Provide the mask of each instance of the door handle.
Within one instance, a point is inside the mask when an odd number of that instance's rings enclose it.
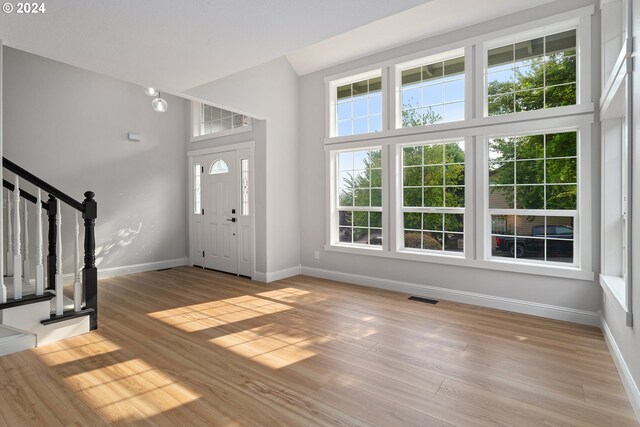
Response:
[[[228,218],[227,221],[236,222],[236,218]]]

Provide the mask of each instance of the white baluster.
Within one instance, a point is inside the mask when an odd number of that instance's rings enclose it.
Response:
[[[29,284],[30,263],[29,260],[29,244],[28,221],[28,204],[25,200],[24,207],[24,216],[23,221],[24,235],[24,248],[23,273],[23,283],[28,286]]]
[[[62,267],[62,229],[61,206],[60,201],[56,198],[57,208],[56,222],[57,232],[57,272],[55,276],[56,305],[56,315],[62,315],[64,310],[64,289]]]
[[[41,190],[37,189],[36,216],[36,248],[37,252],[36,267],[36,295],[42,295],[44,291],[44,278],[43,255],[43,245],[42,222],[42,211]]]
[[[13,271],[14,299],[22,299],[22,278],[21,235],[20,201],[19,178],[16,174],[15,179],[13,199],[14,201],[13,206],[14,230],[14,240],[13,248],[14,250]]]
[[[7,276],[13,276],[13,243],[12,220],[11,212],[12,204],[12,197],[11,192],[7,189],[7,219],[8,217],[7,226],[8,228],[7,233],[7,237],[8,245],[6,257],[6,264]]]
[[[74,309],[76,312],[81,310],[82,296],[82,292],[80,276],[80,260],[79,237],[79,233],[80,229],[78,219],[78,212],[76,209],[75,214],[75,243],[74,266],[74,271],[75,275],[74,284]]]

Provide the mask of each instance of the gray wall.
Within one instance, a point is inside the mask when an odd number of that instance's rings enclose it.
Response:
[[[603,317],[607,324],[636,384],[636,391],[640,384],[640,261],[640,211],[640,83],[640,71],[637,66],[631,76],[634,81],[633,88],[633,170],[632,245],[634,258],[632,284],[633,292],[631,306],[634,311],[634,327],[626,327],[625,322],[626,315],[613,295],[609,293],[603,306]],[[633,13],[634,39],[640,35],[640,0],[634,0],[633,5]],[[636,407],[637,414],[640,418],[640,407]]]
[[[184,141],[187,134],[188,103],[180,98],[162,95],[168,100],[169,110],[163,114],[151,110],[151,98],[145,95],[141,87],[10,48],[4,48],[4,156],[80,201],[85,190],[95,191],[99,210],[96,224],[97,262],[99,269],[182,258],[187,255],[186,172],[184,157]],[[64,273],[72,272],[72,209],[63,209],[64,255]],[[128,131],[140,132],[142,142],[127,141]],[[31,225],[31,263],[35,258],[34,229]],[[33,205],[30,205],[32,222],[34,217]]]
[[[299,153],[298,114],[299,79],[285,57],[278,59],[187,91],[186,94],[221,107],[262,119],[266,122],[266,137],[264,146],[259,148],[257,140],[255,153],[256,171],[256,196],[261,197],[256,202],[257,208],[264,199],[264,231],[260,230],[262,219],[256,216],[256,242],[262,232],[265,237],[265,245],[266,263],[263,270],[257,263],[258,278],[263,279],[262,273],[268,274],[288,269],[296,269],[300,264],[299,192],[300,192],[298,167]]]
[[[601,291],[597,282],[556,278],[552,277],[411,261],[389,259],[324,251],[325,237],[325,221],[327,209],[325,202],[325,169],[323,140],[325,136],[325,118],[326,110],[324,77],[367,66],[431,48],[489,33],[505,26],[505,22],[515,25],[594,3],[590,1],[570,0],[551,4],[413,43],[303,76],[300,81],[300,135],[301,193],[301,262],[303,266],[418,284],[422,284],[464,291],[595,312],[601,307]],[[593,241],[594,249],[593,264],[596,269],[599,264],[599,174],[599,127],[593,126]],[[593,99],[599,99],[599,55],[594,55],[593,71],[594,75]],[[593,18],[594,29],[593,44],[594,52],[599,52],[598,15]],[[314,260],[314,250],[320,250],[320,260]]]

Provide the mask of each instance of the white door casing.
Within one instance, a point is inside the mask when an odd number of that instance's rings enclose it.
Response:
[[[190,233],[189,237],[190,257],[192,265],[250,277],[254,276],[254,209],[253,142],[231,146],[199,150],[188,152],[190,173],[189,204]],[[211,173],[211,168],[217,160],[224,162],[228,171],[224,173]],[[214,169],[219,172],[225,171],[221,162]]]

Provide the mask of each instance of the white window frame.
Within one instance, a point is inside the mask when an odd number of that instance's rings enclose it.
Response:
[[[369,252],[373,251],[378,252],[388,250],[389,245],[388,210],[389,203],[388,202],[387,186],[388,174],[387,167],[388,149],[383,145],[365,145],[355,147],[353,146],[327,151],[327,162],[329,170],[327,177],[327,195],[330,212],[327,216],[327,240],[329,246],[347,248]],[[347,152],[353,152],[378,149],[382,151],[382,205],[380,208],[367,206],[357,207],[348,207],[349,210],[356,211],[380,211],[382,214],[382,245],[370,245],[350,243],[343,243],[339,241],[339,210],[337,192],[338,185],[337,178],[337,154]]]
[[[337,252],[513,272],[590,281],[594,280],[591,256],[592,207],[591,202],[591,125],[594,119],[594,105],[591,101],[591,21],[595,7],[587,6],[538,20],[488,33],[480,36],[378,63],[325,78],[326,113],[326,136],[324,142],[326,158],[326,203],[327,209],[325,250]],[[580,143],[579,170],[579,217],[575,225],[579,229],[575,247],[577,266],[522,263],[487,258],[487,243],[490,238],[485,190],[488,161],[485,162],[487,138],[493,135],[507,135],[545,133],[563,129],[578,130]],[[396,178],[401,167],[401,146],[441,140],[459,140],[465,138],[465,243],[464,256],[448,253],[412,253],[402,249],[401,220],[402,216],[401,191]],[[517,37],[532,34],[539,29],[541,33],[555,34],[553,29],[564,28],[568,25],[577,25],[578,62],[578,104],[574,105],[495,116],[485,116],[483,104],[486,81],[483,54],[486,46],[501,39],[510,43]],[[335,244],[331,234],[332,226],[332,212],[336,212],[332,194],[335,183],[332,150],[359,149],[374,146],[383,146],[383,244],[381,250]],[[400,79],[397,67],[407,64],[424,62],[425,58],[440,55],[464,48],[465,64],[465,120],[397,129]],[[381,69],[383,93],[383,132],[337,137],[332,134],[331,111],[332,81],[346,82],[348,78]]]
[[[347,75],[333,76],[331,79],[326,81],[326,96],[328,108],[326,124],[326,134],[333,138],[362,138],[374,134],[378,134],[388,129],[387,110],[387,92],[386,87],[388,79],[386,69],[380,68],[373,68],[366,71],[356,71],[356,74],[348,73]],[[337,88],[344,85],[371,79],[377,77],[381,77],[381,123],[381,132],[370,132],[344,136],[340,137],[337,136]]]
[[[590,264],[589,260],[585,260],[581,257],[583,242],[591,234],[582,231],[584,227],[581,220],[589,206],[581,202],[585,198],[589,199],[589,195],[583,196],[584,192],[590,192],[591,187],[585,187],[584,182],[589,181],[583,172],[583,168],[588,164],[583,157],[591,158],[587,152],[590,148],[590,137],[584,134],[590,134],[590,126],[575,127],[532,129],[525,131],[485,135],[483,144],[481,148],[483,167],[483,186],[482,195],[485,208],[483,211],[484,215],[484,230],[483,235],[485,244],[483,249],[484,259],[489,261],[528,265],[538,265],[563,268],[579,268],[586,263]],[[491,139],[505,137],[512,137],[575,131],[577,135],[577,199],[576,210],[518,209],[489,209],[489,143]],[[493,256],[491,252],[492,228],[491,215],[537,216],[554,217],[552,216],[573,217],[574,239],[574,262],[566,263],[547,261],[520,259]]]
[[[469,157],[469,151],[473,152],[473,143],[471,137],[450,138],[407,143],[401,143],[395,144],[395,150],[397,179],[389,184],[394,187],[395,200],[394,204],[395,210],[395,236],[395,252],[400,254],[429,255],[466,259],[473,259],[469,256],[473,246],[472,232],[468,234],[468,230],[473,230],[472,220],[469,216],[469,201],[473,199],[473,192],[469,185],[473,176],[469,169],[474,161],[473,156]],[[429,250],[404,247],[404,213],[406,209],[403,205],[403,148],[410,146],[425,145],[433,145],[447,143],[464,141],[465,161],[465,206],[461,208],[408,208],[417,212],[442,213],[464,213],[464,245],[463,252],[455,252],[440,250]]]
[[[393,68],[394,83],[395,105],[392,121],[393,125],[393,129],[405,129],[402,125],[402,112],[403,108],[402,99],[402,72],[409,69],[444,61],[460,57],[464,57],[464,63],[465,69],[463,81],[465,86],[464,93],[464,117],[462,121],[451,121],[428,125],[410,127],[414,129],[448,123],[459,123],[471,117],[471,112],[468,107],[472,104],[472,90],[472,77],[469,75],[473,74],[471,50],[464,47],[458,48],[397,64]]]
[[[191,121],[190,142],[192,143],[199,142],[236,134],[252,131],[252,118],[247,116],[248,124],[240,127],[207,134],[201,134],[202,111],[202,107],[204,103],[196,101],[191,101],[190,116]],[[238,115],[242,113],[234,113]]]
[[[632,86],[633,70],[633,38],[629,30],[632,26],[631,0],[603,0],[600,5],[603,15],[602,22],[601,47],[602,69],[601,82],[602,92],[599,104],[602,134],[601,190],[602,194],[609,194],[613,191],[620,201],[619,213],[615,208],[611,209],[603,203],[601,207],[601,273],[598,280],[604,291],[611,295],[625,313],[627,326],[633,326],[632,298],[633,254],[631,229],[632,225],[633,187],[633,161],[632,157],[633,125],[633,90]],[[620,140],[619,158],[622,171],[609,167],[610,158],[609,139],[605,135],[611,120],[620,120],[619,136]],[[622,247],[613,247],[615,240],[611,241],[606,234],[608,223],[611,219],[622,220],[622,235],[619,243]],[[609,257],[622,256],[621,271],[611,272]],[[606,69],[604,55],[617,53],[617,57],[610,70]],[[606,42],[613,39],[617,40],[620,48],[619,52],[605,51],[605,47],[609,47]],[[620,184],[619,188],[611,188],[611,181]],[[623,24],[621,29],[617,26],[619,22]]]
[[[564,114],[578,114],[585,111],[585,107],[593,106],[591,100],[591,15],[594,11],[592,6],[569,13],[563,14],[555,21],[543,20],[537,21],[537,25],[522,25],[513,29],[495,33],[496,37],[482,43],[476,58],[476,76],[481,76],[482,80],[477,83],[476,108],[479,117],[490,118],[499,117],[509,119],[526,114],[535,118],[552,117],[557,116],[559,111],[564,110]],[[489,117],[488,110],[487,59],[489,50],[506,45],[513,44],[558,33],[576,29],[576,105],[540,109],[523,112],[517,112]],[[591,13],[585,14],[588,9]]]

